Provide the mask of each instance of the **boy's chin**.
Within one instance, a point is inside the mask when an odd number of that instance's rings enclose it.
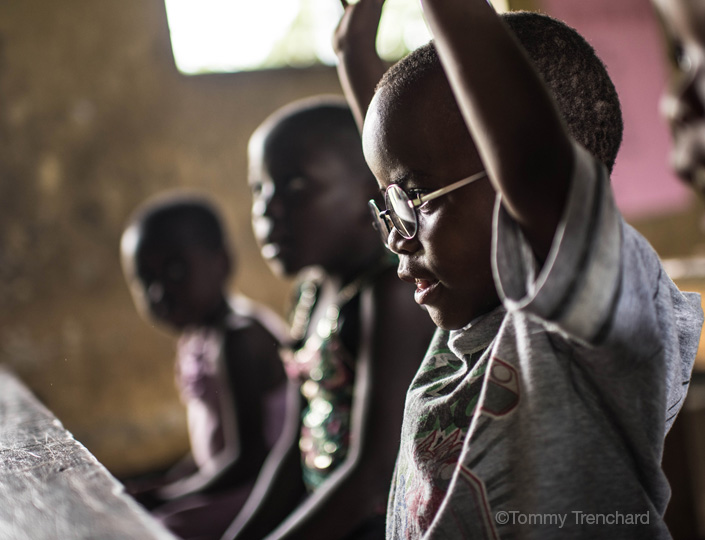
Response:
[[[465,318],[457,314],[452,314],[444,310],[430,306],[424,306],[430,317],[436,326],[440,329],[450,331],[460,329],[467,325],[471,321],[464,322]]]

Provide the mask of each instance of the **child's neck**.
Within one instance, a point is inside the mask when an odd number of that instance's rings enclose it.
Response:
[[[214,327],[219,326],[232,310],[225,296],[221,296],[220,300],[216,307],[210,312],[208,316],[204,318],[199,326],[202,327]]]

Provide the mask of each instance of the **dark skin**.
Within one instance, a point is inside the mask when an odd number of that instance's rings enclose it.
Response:
[[[250,500],[227,534],[227,538],[310,539],[332,540],[346,537],[385,505],[396,456],[406,390],[423,356],[433,330],[425,314],[412,303],[409,286],[399,282],[392,267],[374,282],[369,304],[360,311],[368,314],[360,319],[359,330],[347,346],[355,352],[355,385],[351,419],[351,444],[346,459],[320,487],[301,502],[301,455],[298,446],[300,422],[299,382],[293,384],[292,402],[299,402],[294,414],[289,415],[286,431],[267,463]],[[253,188],[253,218],[263,252],[279,253],[274,269],[297,273],[315,264],[323,269],[324,277],[319,300],[311,318],[309,335],[340,289],[363,269],[380,258],[384,249],[371,225],[365,201],[376,194],[374,182],[359,152],[359,136],[349,137],[341,147],[327,147],[320,139],[302,140],[303,134],[293,133],[284,138],[283,149],[301,143],[297,152],[262,153],[261,143],[273,150],[279,146],[267,140],[269,129],[252,138],[260,143],[250,145],[250,183]],[[339,155],[337,159],[324,159],[331,151]]]
[[[228,390],[219,393],[219,411],[210,411],[218,417],[203,420],[218,423],[225,439],[224,448],[199,468],[189,458],[167,477],[168,482],[151,491],[152,505],[194,493],[208,493],[249,480],[266,459],[267,451],[262,431],[261,405],[265,394],[285,381],[278,352],[278,345],[267,330],[257,321],[249,321],[236,329],[227,331],[224,344],[222,382]],[[123,265],[135,303],[143,316],[181,334],[208,328],[219,328],[230,311],[223,292],[230,273],[230,258],[224,249],[209,249],[189,243],[179,243],[178,235],[168,238],[156,238],[134,227],[129,233],[137,234],[137,243],[123,242],[122,251]],[[236,411],[248,412],[235,418]]]
[[[263,254],[277,274],[290,277],[311,266],[323,266],[328,274],[344,284],[381,256],[383,249],[370,224],[370,217],[366,206],[367,200],[374,195],[374,183],[359,149],[359,137],[355,134],[337,135],[335,145],[327,142],[333,135],[310,133],[305,137],[276,133],[267,139],[265,153],[252,142],[250,148],[250,185],[253,196],[252,215],[255,234]],[[341,188],[337,179],[346,180],[352,189]],[[257,141],[260,135],[254,134],[253,141]]]
[[[518,43],[487,2],[480,0],[432,0],[422,2],[425,16],[436,42],[443,67],[481,160],[484,164],[494,188],[502,195],[504,206],[520,225],[540,261],[545,260],[564,209],[569,186],[568,182],[573,166],[573,154],[570,138],[551,96]]]
[[[231,429],[225,431],[225,449],[211,462],[206,471],[202,469],[189,476],[178,480],[159,489],[159,495],[167,500],[191,493],[210,493],[239,484],[252,478],[253,472],[261,467],[268,455],[262,429],[263,419],[260,405],[264,395],[284,382],[284,375],[281,369],[277,346],[268,331],[259,324],[253,323],[226,334],[224,358],[230,360],[226,366],[226,375],[232,396],[227,396],[222,396],[222,425],[237,426],[237,432]],[[233,410],[246,412],[234,418]],[[245,362],[246,358],[255,359],[259,362]],[[234,407],[228,402],[230,397],[234,400]]]
[[[436,324],[445,329],[459,329],[499,304],[489,268],[493,193],[500,192],[505,207],[522,228],[540,263],[546,259],[565,204],[573,162],[571,142],[552,99],[518,43],[485,0],[432,0],[421,3],[434,38],[450,89],[439,74],[430,77],[411,95],[395,103],[383,89],[369,102],[369,87],[364,91],[364,82],[376,77],[381,60],[372,58],[370,43],[379,22],[375,6],[380,0],[364,0],[347,8],[348,15],[368,30],[355,32],[361,56],[369,59],[370,71],[364,74],[364,63],[351,61],[352,51],[340,56],[341,83],[348,99],[358,110],[367,110],[363,128],[364,154],[383,192],[393,182],[408,190],[434,190],[486,169],[488,178],[424,205],[418,211],[419,231],[415,239],[405,240],[393,229],[389,237],[390,248],[400,256],[399,277],[417,285],[416,300],[425,306]],[[439,116],[437,104],[456,102],[460,112]]]
[[[213,283],[223,283],[227,278],[230,267],[229,255],[222,249],[208,249],[198,245],[185,246],[172,239],[162,239],[142,235],[134,254],[125,254],[131,261],[126,262],[131,289],[142,314],[173,330],[181,331],[189,327],[212,324],[220,319],[227,308],[221,288],[213,287]]]
[[[382,10],[385,0],[365,0],[352,4],[344,0],[340,0],[343,7],[344,13],[335,31],[333,44],[338,60],[338,74],[342,88],[353,112],[358,126],[361,130],[368,106],[374,94],[374,89],[388,67],[376,52],[376,37]]]

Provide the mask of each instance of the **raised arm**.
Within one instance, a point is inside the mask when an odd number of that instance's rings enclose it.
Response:
[[[356,380],[352,417],[351,444],[346,462],[283,523],[267,539],[335,540],[349,537],[362,523],[377,511],[384,512],[398,447],[406,392],[427,347],[434,328],[427,314],[414,305],[408,284],[398,281],[395,270],[391,270],[375,285],[373,293],[362,297],[363,321],[367,320],[361,336],[360,356],[357,361]]]
[[[568,134],[551,96],[513,35],[486,0],[421,0],[425,16],[434,37],[439,55],[459,105],[493,184],[503,197],[503,204],[520,225],[540,260],[545,260],[566,201],[573,162],[573,152]]]
[[[350,4],[345,0],[340,0],[344,9],[344,13],[336,29],[333,40],[333,46],[338,58],[337,68],[341,86],[355,117],[357,125],[361,129],[366,112],[374,93],[375,87],[387,68],[386,63],[378,56],[376,48],[376,37],[384,0],[361,0],[355,4]]]

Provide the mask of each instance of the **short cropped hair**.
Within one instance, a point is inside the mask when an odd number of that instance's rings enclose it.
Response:
[[[301,143],[313,142],[315,148],[329,148],[336,152],[352,166],[359,170],[364,178],[373,178],[364,160],[360,138],[360,133],[349,105],[342,96],[323,95],[298,100],[284,106],[273,113],[257,128],[250,140],[250,149],[262,146],[265,155],[274,154],[283,146],[288,147]]]
[[[292,132],[299,137],[303,134],[321,134],[328,138],[332,134],[338,133],[357,132],[357,127],[351,109],[344,98],[330,95],[306,98],[289,103],[276,111],[263,122],[262,127],[266,127],[272,130]]]
[[[584,146],[598,159],[604,163],[611,173],[622,140],[623,124],[620,104],[617,92],[605,66],[592,47],[576,30],[556,19],[536,12],[518,11],[504,13],[500,15],[522,46],[551,93],[572,137]],[[377,89],[383,88],[398,97],[413,90],[417,83],[432,74],[443,70],[434,44],[430,42],[409,54],[390,68],[379,83]]]
[[[140,243],[149,244],[188,246],[197,245],[212,251],[227,249],[224,230],[219,212],[213,203],[204,196],[199,195],[178,193],[165,195],[149,200],[139,207],[130,220],[130,228],[134,228],[140,239]]]

